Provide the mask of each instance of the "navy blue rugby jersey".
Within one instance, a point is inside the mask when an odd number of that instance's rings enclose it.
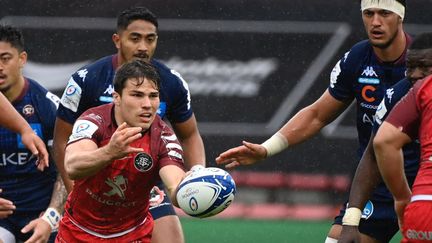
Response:
[[[336,99],[342,101],[347,101],[356,100],[356,120],[359,144],[358,155],[358,159],[360,159],[369,141],[370,136],[373,123],[373,118],[379,104],[384,96],[387,89],[405,77],[405,59],[406,49],[401,57],[397,61],[390,63],[381,62],[375,54],[369,40],[364,40],[353,46],[337,63],[333,69],[330,76],[330,84],[328,89],[331,95]],[[411,42],[409,36],[407,36],[407,43]]]
[[[48,205],[57,175],[54,161],[51,160],[53,156],[50,156],[50,166],[43,171],[45,172],[40,172],[35,164],[36,159],[28,149],[22,144],[20,135],[0,126],[0,151],[1,155],[0,164],[0,186],[3,190],[1,196],[13,201],[17,207],[17,211],[33,208],[39,208],[44,211]],[[47,146],[52,146],[53,133],[57,107],[60,99],[55,95],[49,92],[35,81],[27,78],[25,80],[25,87],[22,93],[12,104],[15,108],[26,120],[37,134],[44,141]],[[38,205],[34,205],[36,201]]]
[[[86,110],[93,107],[112,102],[112,94],[114,90],[113,81],[116,70],[118,66],[117,59],[117,55],[110,55],[102,58],[80,69],[72,75],[62,96],[56,116],[72,124]],[[152,59],[151,63],[156,69],[160,76],[160,106],[157,113],[163,118],[165,117],[172,123],[179,123],[188,120],[192,115],[191,100],[188,85],[178,72],[170,69],[158,60]]]
[[[406,94],[412,87],[412,82],[405,78],[390,88],[386,90],[386,93],[376,112],[373,128],[375,135],[379,127],[393,108]],[[410,188],[414,182],[419,167],[420,153],[420,145],[418,139],[408,144],[403,147],[404,163],[405,173],[407,177]],[[388,190],[382,181],[374,192],[373,197],[377,199],[392,200],[391,194]]]

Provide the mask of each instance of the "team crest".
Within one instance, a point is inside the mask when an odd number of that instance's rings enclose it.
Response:
[[[153,162],[151,156],[145,153],[139,153],[135,156],[134,161],[134,165],[137,170],[141,172],[144,172],[150,170],[151,166],[152,168]]]
[[[29,117],[33,115],[34,113],[34,107],[32,105],[28,104],[24,106],[22,112],[25,117]]]

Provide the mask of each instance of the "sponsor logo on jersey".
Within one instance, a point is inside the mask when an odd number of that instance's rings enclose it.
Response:
[[[92,122],[91,122],[87,120],[77,120],[74,125],[73,128],[71,136],[69,138],[69,143],[80,139],[87,138],[91,139],[93,135],[96,131],[98,128],[98,126]]]
[[[159,109],[158,107],[157,114],[163,119],[166,113],[166,109],[167,105],[166,102],[160,102]]]
[[[361,218],[366,219],[371,218],[369,217],[373,214],[374,210],[374,206],[373,204],[369,199],[365,206],[363,210]]]
[[[110,196],[109,197],[116,195],[122,199],[126,199],[125,194],[126,189],[127,191],[127,179],[125,179],[122,175],[118,175],[112,179],[111,178],[107,178],[105,181],[106,184],[111,187],[111,190],[103,194],[106,196]]]
[[[340,63],[342,61],[338,61],[332,70],[330,76],[330,87],[333,88],[334,88],[336,83],[337,83],[338,77],[341,72]]]
[[[100,196],[92,191],[88,188],[86,188],[86,192],[91,198],[100,203],[109,206],[113,206],[127,208],[135,207],[137,204],[137,202],[135,201],[124,201],[126,200],[118,201],[110,200]]]
[[[141,152],[136,155],[134,159],[134,165],[137,170],[141,172],[149,171],[153,164],[153,160],[152,160],[151,156],[145,153]]]
[[[375,115],[375,121],[380,125],[382,124],[382,120],[383,120],[387,112],[387,109],[385,104],[385,100],[383,99],[378,107],[376,112]]]
[[[17,153],[9,153],[11,154],[5,153],[1,153],[0,167],[1,166],[7,166],[8,164],[16,166],[17,165],[24,165],[28,163],[31,159],[31,158],[35,158],[36,160],[36,157],[32,156],[31,153],[25,152],[19,152]]]
[[[406,238],[414,240],[420,240],[426,242],[432,241],[432,231],[425,231],[409,229],[406,232]]]
[[[113,97],[109,96],[100,96],[99,99],[99,101],[107,103],[111,103],[113,101]]]
[[[77,72],[78,76],[83,79],[82,80],[84,83],[85,81],[86,75],[88,74],[88,70],[87,69],[83,69],[78,71]]]
[[[380,82],[380,80],[376,78],[364,78],[360,77],[358,80],[359,83],[368,84],[379,84]]]
[[[35,133],[43,140],[44,138],[42,130],[42,125],[39,123],[31,123],[30,126]],[[19,149],[26,149],[26,146],[22,143],[22,139],[20,135],[18,133],[17,136],[17,145]]]
[[[24,106],[22,110],[22,112],[25,117],[29,117],[33,115],[35,111],[34,107],[30,104],[28,104]]]
[[[377,88],[371,85],[367,85],[363,87],[361,93],[363,100],[364,100],[370,103],[375,101],[376,99],[373,95],[373,94],[376,89]]]
[[[56,95],[50,92],[47,92],[46,94],[46,98],[53,102],[55,104],[56,108],[58,108],[60,101],[59,97]]]
[[[389,103],[391,103],[392,97],[394,93],[394,88],[391,88],[386,90],[386,95],[389,100]]]
[[[69,109],[74,112],[77,112],[81,97],[82,91],[81,87],[72,79],[74,78],[70,78],[68,82],[67,86],[64,92],[60,101],[61,104],[65,107]]]
[[[367,66],[363,71],[361,75],[362,75],[369,77],[378,77],[378,76],[374,70],[372,66]]]

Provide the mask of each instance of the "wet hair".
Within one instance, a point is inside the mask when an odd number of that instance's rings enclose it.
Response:
[[[151,11],[144,7],[133,7],[125,10],[120,13],[117,17],[117,31],[119,32],[124,30],[128,27],[130,23],[136,20],[142,20],[147,21],[153,24],[156,28],[157,30],[158,26],[158,23],[156,15],[151,12]]]
[[[126,82],[130,79],[136,79],[137,81],[136,86],[141,86],[144,82],[144,78],[151,82],[155,84],[157,90],[159,90],[160,84],[160,78],[158,73],[152,65],[147,62],[140,60],[133,60],[122,65],[117,71],[114,78],[114,89],[117,93],[121,94],[125,86]]]
[[[24,38],[22,32],[17,28],[7,25],[0,25],[0,41],[2,42],[6,42],[11,44],[11,46],[15,48],[20,52],[24,51]]]

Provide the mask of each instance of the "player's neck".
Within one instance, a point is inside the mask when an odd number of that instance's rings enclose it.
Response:
[[[407,39],[404,32],[401,28],[393,41],[389,46],[385,48],[381,48],[373,46],[373,49],[376,55],[381,61],[386,62],[393,62],[399,59],[402,55],[406,49],[407,41]]]
[[[12,103],[13,102],[22,94],[25,84],[25,80],[23,76],[20,76],[18,81],[17,81],[10,86],[10,88],[5,91],[3,91],[3,93],[8,100]]]

